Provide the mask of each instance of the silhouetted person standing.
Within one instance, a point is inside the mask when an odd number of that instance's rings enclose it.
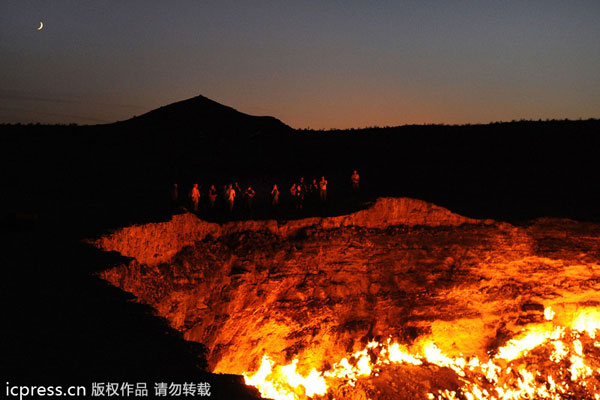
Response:
[[[316,203],[317,201],[319,190],[319,186],[316,179],[313,179],[312,183],[309,185],[309,189],[310,199],[311,203]]]
[[[179,199],[179,193],[178,184],[176,183],[174,183],[171,192],[171,203],[173,208],[177,207]]]
[[[226,189],[225,197],[227,204],[228,209],[230,213],[233,211],[234,203],[236,195],[236,193],[231,184]]]
[[[328,183],[324,176],[323,175],[321,179],[319,182],[319,189],[320,199],[322,202],[326,202],[327,200],[327,183]]]
[[[351,176],[352,188],[354,192],[358,192],[359,189],[360,177],[356,170],[355,169],[353,173]]]
[[[220,205],[224,212],[227,208],[227,204],[228,202],[227,197],[229,185],[227,185],[227,184],[223,186],[223,189],[222,194],[220,198],[221,199],[221,203]]]
[[[198,212],[198,208],[200,197],[200,192],[198,188],[198,184],[196,182],[193,187],[191,191],[190,196],[192,201],[193,209],[194,212]]]
[[[304,194],[306,194],[307,190],[307,186],[305,182],[304,177],[301,177],[300,179],[299,186],[300,186],[303,193]]]
[[[243,196],[244,191],[241,188],[238,182],[234,182],[233,187],[237,196]],[[241,198],[242,197],[238,198],[241,199]]]
[[[252,210],[253,200],[256,194],[254,190],[249,186],[244,193],[245,198],[246,202],[246,206],[248,210]]]
[[[209,199],[210,208],[214,210],[216,202],[217,196],[217,191],[214,185],[211,185],[208,195]]]
[[[279,203],[279,191],[277,185],[275,184],[271,192],[271,199],[272,207],[275,211],[278,209]]]
[[[305,188],[303,184],[303,179],[302,177],[300,183],[296,185],[296,191],[295,195],[296,205],[296,209],[302,209],[303,207],[303,203],[305,192]]]

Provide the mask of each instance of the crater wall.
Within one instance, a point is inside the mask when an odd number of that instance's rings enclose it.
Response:
[[[131,257],[141,264],[154,265],[167,262],[185,246],[189,246],[209,235],[214,238],[238,232],[257,231],[266,231],[284,237],[292,235],[304,228],[312,226],[322,229],[328,229],[344,227],[359,227],[384,229],[390,226],[400,225],[409,226],[456,226],[467,223],[471,224],[494,223],[490,220],[482,221],[461,216],[441,207],[420,200],[407,198],[380,198],[368,208],[348,215],[321,218],[317,217],[288,221],[283,225],[274,220],[256,221],[237,221],[221,224],[204,221],[189,213],[176,215],[168,222],[154,223],[126,227],[92,241],[96,246],[108,251],[116,251],[125,256]]]
[[[408,199],[380,199],[371,208],[344,217],[299,219],[280,226],[274,221],[233,222],[221,225],[204,222],[192,215],[177,215],[169,222],[128,227],[96,240],[97,245],[133,258],[131,262],[103,272],[102,277],[153,307],[188,339],[204,343],[209,349],[208,360],[213,371],[239,374],[257,369],[262,356],[267,354],[279,365],[299,359],[298,368],[323,370],[375,339],[381,341],[389,337],[410,345],[426,338],[434,341],[448,356],[470,355],[485,358],[526,326],[544,321],[544,307],[553,306],[557,311],[557,320],[569,318],[579,306],[600,305],[600,225],[563,220],[542,219],[523,226],[469,219],[425,202]],[[430,369],[420,384],[391,378],[393,398],[416,398],[432,388],[438,372]]]

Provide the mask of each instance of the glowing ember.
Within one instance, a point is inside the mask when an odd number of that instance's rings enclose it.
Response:
[[[487,399],[491,400],[510,399],[553,399],[590,398],[600,400],[600,370],[597,357],[587,360],[586,349],[596,351],[595,333],[600,327],[600,313],[588,308],[576,313],[571,327],[558,326],[549,322],[533,324],[497,350],[496,354],[483,363],[476,357],[452,357],[447,355],[431,340],[418,341],[411,348],[388,339],[384,344],[372,340],[364,349],[338,361],[328,370],[320,372],[314,369],[305,377],[296,371],[298,359],[283,367],[274,367],[274,363],[265,355],[257,372],[253,374],[245,374],[246,383],[257,387],[263,396],[275,399],[302,399],[325,395],[330,387],[344,385],[354,386],[359,380],[379,375],[388,364],[409,364],[426,368],[431,365],[451,369],[459,376],[462,384],[458,391],[445,389],[432,393],[423,393],[430,399]],[[548,306],[544,313],[547,320],[553,320],[555,313]],[[564,338],[572,337],[570,342]]]

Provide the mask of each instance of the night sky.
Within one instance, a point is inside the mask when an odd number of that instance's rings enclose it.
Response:
[[[123,120],[161,106],[200,94],[249,114],[274,116],[295,128],[341,128],[431,123],[471,123],[531,119],[600,117],[600,1],[358,1],[201,1],[1,0],[0,5],[0,123],[26,122],[91,124]],[[45,28],[37,30],[41,20]]]

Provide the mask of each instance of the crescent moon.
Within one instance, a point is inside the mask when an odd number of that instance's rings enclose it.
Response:
[[[42,21],[40,21],[40,26],[36,29],[39,31],[40,29],[41,31],[44,25]]]

